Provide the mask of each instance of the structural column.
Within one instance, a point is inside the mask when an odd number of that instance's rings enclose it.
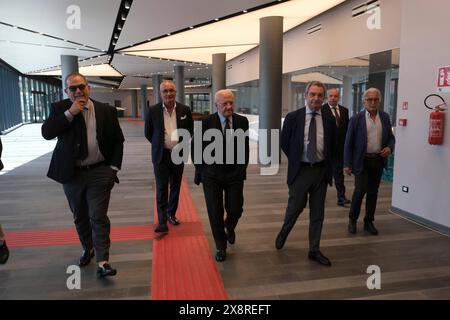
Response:
[[[368,85],[367,89],[371,87],[375,87],[381,91],[381,101],[379,109],[384,111],[385,102],[385,98],[384,100],[386,89],[385,91],[386,81],[386,71],[390,69],[392,61],[392,55],[391,51],[386,51],[373,54],[369,55],[369,74]]]
[[[273,16],[271,17],[265,17],[260,19],[259,75],[259,98],[260,102],[259,109],[259,129],[267,129],[267,137],[260,136],[259,152],[261,161],[261,155],[265,155],[270,156],[280,152],[278,141],[273,147],[279,150],[272,150],[271,139],[271,129],[275,129],[280,130],[281,126],[282,94],[282,77],[283,17],[279,16]],[[263,143],[265,139],[267,144]]]
[[[141,95],[141,99],[140,103],[141,107],[141,119],[144,120],[145,120],[146,111],[147,107],[147,85],[142,83],[140,91]]]
[[[179,103],[185,104],[184,82],[184,66],[178,65],[174,67],[174,80],[176,87],[177,92],[176,95],[176,101],[181,102]]]
[[[347,107],[350,112],[350,116],[354,113],[353,106],[352,84],[352,77],[343,75],[343,85],[341,94],[343,106]]]
[[[212,87],[211,100],[210,98],[211,104],[210,113],[214,113],[216,111],[214,108],[214,96],[217,91],[226,88],[226,53],[218,53],[212,55]]]
[[[68,98],[68,96],[64,91],[66,84],[67,83],[64,83],[65,79],[69,74],[73,73],[77,73],[79,72],[78,65],[78,58],[77,56],[65,55],[61,55],[61,62],[62,80],[63,96],[64,98]]]
[[[161,98],[160,86],[162,82],[162,75],[158,74],[152,76],[153,92],[153,100],[154,104],[160,103],[162,101]]]
[[[133,118],[137,118],[138,114],[137,109],[137,90],[132,90],[131,93],[131,117]]]

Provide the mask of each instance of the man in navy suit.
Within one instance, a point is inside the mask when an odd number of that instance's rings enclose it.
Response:
[[[181,222],[176,218],[176,213],[178,206],[180,189],[184,167],[184,163],[177,164],[172,161],[172,149],[183,139],[178,134],[177,129],[186,129],[192,136],[193,128],[193,123],[191,111],[189,107],[180,103],[175,101],[176,93],[176,88],[174,83],[169,80],[164,80],[160,86],[162,102],[152,106],[148,109],[145,120],[145,136],[152,145],[152,159],[156,183],[157,208],[158,216],[158,225],[154,231],[158,233],[168,233],[167,221],[173,225],[177,225]]]
[[[196,161],[194,156],[195,170],[195,181],[197,185],[202,182],[209,220],[216,247],[215,259],[219,262],[226,260],[227,241],[231,244],[235,244],[235,229],[243,211],[243,190],[249,158],[249,142],[248,135],[249,123],[246,117],[234,113],[234,96],[231,90],[218,90],[215,95],[215,104],[218,111],[202,121],[202,138],[207,130],[217,132],[217,137],[224,140],[222,158],[216,154],[213,162],[205,161],[202,156],[202,161]],[[202,155],[206,148],[210,148],[211,142],[202,141]],[[231,146],[234,150],[234,157],[227,156]],[[240,141],[232,135],[240,134]],[[214,139],[213,144],[220,145]],[[233,138],[227,140],[226,135]],[[195,146],[190,149],[195,151]],[[192,144],[196,140],[195,135]],[[224,220],[225,210],[227,214]]]
[[[109,265],[110,233],[110,221],[107,214],[111,191],[115,182],[118,182],[117,175],[122,163],[124,137],[118,121],[116,108],[90,99],[90,88],[86,78],[78,73],[72,73],[65,78],[65,91],[69,98],[52,104],[49,117],[44,122],[41,129],[43,137],[48,140],[58,138],[52,157],[47,176],[52,179],[63,184],[63,188],[71,209],[79,238],[84,250],[79,260],[79,267],[85,266],[90,263],[91,259],[95,254],[98,264],[97,277],[114,276],[117,272]]]
[[[345,197],[345,189],[343,169],[343,153],[346,134],[349,120],[348,109],[343,106],[338,104],[340,98],[340,94],[338,88],[332,88],[327,90],[327,103],[322,106],[322,111],[335,118],[336,125],[337,129],[336,134],[336,142],[335,153],[333,159],[333,176],[337,194],[337,203],[340,207],[351,202]]]
[[[362,201],[366,193],[366,211],[364,221],[364,230],[373,235],[377,235],[378,231],[373,224],[379,187],[383,170],[387,165],[387,157],[394,151],[395,139],[392,132],[391,124],[388,113],[378,110],[381,102],[381,92],[375,88],[370,88],[363,93],[363,101],[366,110],[357,113],[350,121],[348,131],[346,137],[344,149],[344,170],[347,175],[355,174],[355,187],[350,208],[348,229],[349,233],[356,234],[356,226],[360,211]]]
[[[287,237],[298,217],[306,205],[307,198],[309,194],[310,219],[309,228],[309,249],[308,258],[322,265],[331,266],[331,261],[320,252],[320,241],[324,215],[324,209],[327,185],[332,183],[332,161],[334,153],[336,125],[334,117],[321,111],[326,89],[321,82],[313,81],[306,86],[305,98],[307,106],[288,114],[284,122],[281,135],[281,148],[288,158],[288,170],[287,181],[289,189],[289,197],[283,225],[276,239],[275,245],[278,250],[283,247]]]

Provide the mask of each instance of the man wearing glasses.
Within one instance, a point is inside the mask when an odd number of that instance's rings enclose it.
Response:
[[[184,167],[184,163],[177,164],[172,161],[172,149],[179,143],[182,138],[178,134],[178,129],[186,129],[191,136],[193,132],[193,123],[191,111],[189,107],[176,101],[176,88],[174,83],[170,80],[166,80],[161,83],[160,88],[162,102],[150,107],[145,118],[145,136],[152,145],[152,159],[156,183],[157,210],[158,216],[158,224],[155,229],[155,233],[166,234],[168,231],[167,221],[176,227],[180,222],[176,217],[176,213],[178,206],[180,189]]]
[[[381,99],[381,92],[375,88],[370,88],[363,93],[363,103],[366,109],[352,117],[349,123],[344,149],[344,172],[348,175],[355,174],[355,187],[350,208],[348,230],[349,234],[355,234],[362,201],[367,193],[366,202],[364,224],[364,230],[373,235],[377,235],[378,231],[373,224],[379,187],[383,170],[387,165],[387,157],[394,151],[395,139],[392,132],[391,123],[388,114],[379,110]]]
[[[110,233],[110,223],[107,213],[111,191],[115,182],[118,182],[117,172],[121,167],[122,162],[124,137],[118,121],[116,109],[106,104],[90,99],[90,88],[86,78],[78,73],[72,73],[65,78],[65,91],[69,98],[52,104],[49,117],[42,126],[42,136],[48,140],[58,138],[57,144],[53,153],[47,176],[52,179],[63,184],[63,188],[73,214],[75,226],[83,249],[83,253],[79,260],[79,267],[87,266],[95,254],[98,265],[97,277],[114,276],[117,272],[109,265]]]

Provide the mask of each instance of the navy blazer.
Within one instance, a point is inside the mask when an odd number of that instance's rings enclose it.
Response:
[[[161,163],[164,147],[164,117],[163,112],[164,110],[162,101],[159,103],[148,108],[145,118],[145,136],[152,146],[152,163],[157,164]],[[189,107],[180,103],[176,102],[176,111],[177,129],[187,129],[192,137],[193,132],[193,123],[191,111]]]
[[[50,114],[41,127],[42,136],[48,140],[58,137],[57,143],[53,152],[47,176],[56,181],[62,183],[66,183],[72,177],[75,172],[75,167],[81,144],[81,137],[85,129],[84,119],[82,113],[77,114],[71,122],[67,118],[63,113],[71,107],[72,103],[70,98],[51,104]],[[108,165],[112,165],[120,169],[122,162],[124,137],[118,121],[116,108],[110,106],[110,105],[90,99],[93,103],[95,112],[96,124],[96,135],[100,150]]]
[[[364,158],[367,148],[367,136],[366,113],[366,109],[353,116],[350,120],[345,142],[344,151],[344,168],[347,167],[352,169],[352,173],[356,175],[362,173],[364,165]],[[395,138],[393,134],[390,120],[388,114],[382,111],[378,111],[378,112],[382,126],[382,148],[389,147],[393,153],[394,150],[395,142]],[[383,158],[383,165],[385,169],[387,165],[387,158]]]
[[[337,157],[342,159],[344,150],[345,139],[347,130],[348,129],[349,119],[348,109],[343,106],[338,104],[340,119],[341,122],[339,126],[336,131],[336,147],[335,152]],[[328,103],[325,103],[322,107],[321,111],[327,113],[335,119],[333,114]]]
[[[226,155],[224,151],[222,162],[225,164],[209,164],[204,163],[202,158],[201,164],[195,164],[195,183],[198,184],[206,177],[211,178],[217,178],[218,173],[225,174],[227,181],[240,181],[246,179],[246,171],[249,161],[249,136],[245,137],[244,149],[238,149],[237,137],[234,141],[234,160],[236,163],[232,164],[226,164]],[[202,138],[206,130],[212,129],[216,129],[222,132],[222,125],[217,111],[216,113],[210,115],[202,121]],[[248,132],[249,128],[249,123],[247,117],[234,113],[232,115],[232,126],[234,130],[241,129],[245,132]],[[239,153],[241,156],[244,151],[245,164],[237,164],[237,156]],[[191,149],[191,155],[194,164],[195,162],[193,150],[195,150],[194,144],[195,136],[192,140]],[[213,143],[213,141],[202,141],[202,153],[209,144]],[[200,132],[196,132],[195,134],[200,134]]]
[[[287,184],[292,186],[300,170],[304,143],[304,133],[306,109],[305,107],[300,109],[289,113],[285,118],[281,134],[281,148],[288,158],[288,165]],[[335,118],[327,113],[322,112],[321,115],[323,123],[324,133],[324,151],[326,171],[326,180],[331,186],[332,180],[332,159],[334,154],[336,134],[336,127]]]

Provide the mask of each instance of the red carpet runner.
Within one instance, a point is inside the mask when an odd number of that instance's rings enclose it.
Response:
[[[152,283],[151,296],[153,300],[178,300],[182,299],[191,300],[195,299],[204,300],[213,300],[227,299],[227,295],[217,266],[198,218],[195,207],[185,180],[183,179],[180,195],[180,199],[177,217],[182,223],[176,227],[169,224],[169,234],[158,240],[156,238],[153,242]],[[155,207],[155,224],[157,220],[157,213]]]

